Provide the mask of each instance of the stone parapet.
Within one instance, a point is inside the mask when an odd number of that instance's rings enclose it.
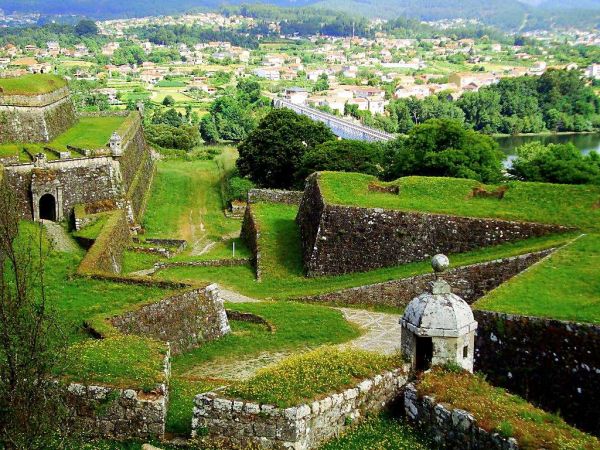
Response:
[[[436,402],[435,398],[429,396],[419,397],[417,390],[414,385],[408,384],[404,391],[404,408],[408,420],[426,431],[437,445],[448,450],[516,450],[520,447],[514,438],[505,438],[496,433],[490,433],[478,426],[476,419],[469,412],[459,409],[451,409],[442,404]]]
[[[194,401],[195,407],[193,412],[192,427],[193,436],[227,448],[236,448],[248,446],[257,446],[268,449],[285,449],[304,450],[316,448],[324,442],[337,436],[351,425],[360,422],[367,413],[377,413],[400,395],[408,377],[405,369],[397,369],[365,380],[351,388],[308,403],[288,408],[279,408],[273,405],[227,398],[215,392],[211,392],[197,395]]]
[[[546,250],[455,268],[444,273],[443,278],[452,286],[452,291],[471,304],[493,289],[552,252],[554,248]],[[411,277],[374,284],[355,287],[333,292],[295,298],[299,301],[351,305],[382,305],[403,308],[414,298],[426,290],[429,282],[433,281],[435,277],[434,273],[428,273]]]
[[[157,302],[145,305],[137,309],[112,318],[111,323],[120,331],[127,334],[133,334],[156,339],[169,343],[174,355],[197,347],[203,343],[217,339],[230,332],[229,324],[222,299],[217,285],[213,284],[204,288],[194,289],[168,297]]]
[[[303,191],[296,191],[272,189],[252,189],[248,191],[248,203],[266,202],[287,204],[292,205],[299,205],[303,196]]]

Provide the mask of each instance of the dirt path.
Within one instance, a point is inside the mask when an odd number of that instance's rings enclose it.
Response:
[[[400,315],[395,314],[381,313],[357,309],[345,308],[336,308],[341,311],[346,320],[359,326],[365,333],[360,337],[342,345],[342,347],[351,347],[387,354],[392,354],[400,350],[400,346],[401,328],[399,323]]]
[[[55,251],[66,253],[72,253],[77,251],[78,247],[75,241],[71,238],[63,227],[58,223],[46,220],[41,220],[46,230],[49,241],[50,240],[52,247]]]

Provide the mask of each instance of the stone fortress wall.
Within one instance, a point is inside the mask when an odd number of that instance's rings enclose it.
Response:
[[[172,353],[176,354],[193,349],[205,342],[215,340],[229,333],[230,329],[223,301],[219,294],[218,286],[213,284],[204,288],[192,289],[166,298],[112,318],[111,323],[124,334],[134,334],[156,339],[170,343]]]
[[[33,96],[17,95],[0,95],[0,143],[13,142],[48,142],[71,127],[76,121],[75,110],[69,96],[69,91],[67,86],[48,93]]]
[[[94,438],[123,440],[140,439],[160,439],[164,437],[169,397],[170,359],[170,353],[168,349],[163,364],[164,370],[164,381],[158,385],[150,392],[145,392],[135,388],[124,388],[102,385],[75,383],[70,383],[65,390],[65,404],[69,410],[74,427],[87,437]]]
[[[460,253],[479,248],[564,231],[568,228],[554,225],[414,212],[333,205],[328,205],[320,190],[317,173],[308,178],[304,194],[296,220],[300,228],[303,258],[307,276],[337,275],[403,264],[426,259],[438,253]]]
[[[484,373],[492,384],[501,386],[550,411],[559,411],[562,417],[579,428],[596,435],[600,435],[600,334],[600,326],[534,317],[522,316],[475,310],[474,315],[479,324],[475,346],[475,370]]]
[[[154,173],[154,162],[150,149],[145,140],[140,113],[131,112],[117,132],[122,139],[122,153],[118,156],[98,156],[44,161],[42,165],[35,163],[6,164],[5,175],[8,183],[16,193],[21,213],[26,220],[38,219],[38,204],[41,197],[46,194],[51,194],[58,204],[57,220],[71,219],[75,205],[100,202],[114,199],[123,209],[127,210],[129,222],[134,224],[141,216]],[[106,153],[111,154],[107,146]]]
[[[443,279],[451,285],[453,292],[471,304],[493,289],[549,254],[553,252],[553,248],[537,252],[454,268],[444,273]],[[299,301],[348,305],[389,306],[403,308],[415,297],[425,291],[429,283],[435,279],[435,275],[431,272],[426,274],[374,284],[355,287],[332,292],[295,298]]]

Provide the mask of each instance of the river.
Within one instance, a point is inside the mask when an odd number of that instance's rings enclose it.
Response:
[[[499,137],[495,138],[499,144],[501,149],[507,156],[506,166],[510,165],[510,161],[516,157],[515,149],[524,144],[535,141],[540,141],[545,144],[556,143],[572,143],[584,153],[589,153],[591,150],[600,153],[600,133],[592,134],[560,134],[513,136]]]

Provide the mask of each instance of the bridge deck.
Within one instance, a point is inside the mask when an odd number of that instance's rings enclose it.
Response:
[[[334,134],[343,138],[367,141],[389,141],[396,137],[389,133],[362,125],[349,122],[334,115],[306,106],[298,105],[284,99],[276,98],[273,102],[274,107],[279,108],[287,108],[292,110],[299,114],[305,115],[309,117],[313,120],[319,121],[326,124],[331,129]]]

